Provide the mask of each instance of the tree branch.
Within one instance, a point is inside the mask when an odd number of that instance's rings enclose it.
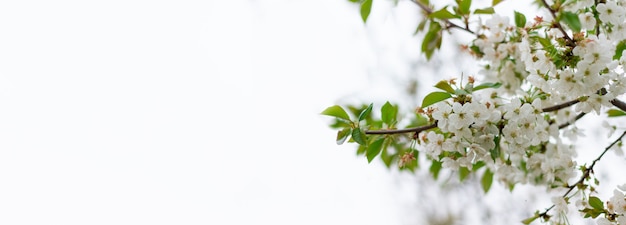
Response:
[[[394,134],[415,132],[419,133],[419,132],[437,127],[437,121],[433,122],[435,123],[429,125],[418,127],[402,129],[392,130],[366,130],[364,134]],[[580,100],[576,99],[556,105],[548,107],[542,109],[542,112],[551,112],[566,108],[576,104],[580,102]],[[613,105],[622,110],[626,112],[626,103],[618,99],[614,99],[610,101]],[[586,113],[580,113],[573,119],[575,120],[559,125],[559,129],[565,128],[586,115]]]
[[[403,129],[393,130],[367,130],[366,129],[365,134],[392,134],[407,133],[414,132],[418,133],[425,130],[431,129],[437,127],[437,121],[435,121],[435,123],[428,125],[419,127]]]
[[[564,123],[560,125],[559,126],[558,128],[559,130],[564,128],[572,124],[576,121],[585,116],[587,114],[583,112],[581,113],[580,113],[572,120],[568,122]]]
[[[614,99],[609,102],[618,108],[624,111],[626,111],[626,103],[622,101],[617,99]]]
[[[563,103],[553,106],[545,108],[542,109],[543,112],[550,112],[559,110],[571,106],[580,102],[577,98],[576,100],[573,100]]]
[[[584,181],[590,177],[591,173],[593,173],[593,169],[596,164],[605,154],[612,147],[620,141],[625,135],[626,137],[626,131],[624,131],[621,135],[608,146],[604,149],[604,150],[597,158],[592,161],[591,165],[587,168],[585,170],[579,180],[575,183],[571,185],[567,185],[568,189],[563,196],[563,198],[568,197],[566,196],[570,193],[577,187],[584,184]],[[553,208],[556,206],[552,205],[543,212],[539,214],[539,217],[546,217],[548,212]]]

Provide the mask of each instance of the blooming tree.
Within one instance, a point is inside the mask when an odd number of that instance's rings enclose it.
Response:
[[[512,190],[519,184],[527,184],[562,190],[562,194],[551,198],[553,205],[529,215],[522,223],[542,222],[567,223],[568,208],[575,207],[583,218],[593,219],[599,224],[626,224],[626,185],[618,186],[610,199],[600,199],[596,188],[601,184],[594,174],[594,168],[609,150],[621,154],[622,140],[626,132],[617,133],[608,146],[603,146],[600,154],[586,162],[576,162],[577,150],[576,140],[581,131],[574,126],[578,120],[589,114],[617,117],[626,115],[626,103],[619,99],[626,91],[626,76],[624,72],[626,41],[626,0],[537,0],[532,2],[549,13],[547,17],[528,15],[514,11],[511,17],[496,13],[494,7],[503,0],[493,0],[489,6],[479,8],[469,0],[456,0],[448,5],[437,5],[426,0],[410,0],[425,13],[417,31],[424,33],[421,49],[428,60],[440,48],[443,37],[452,30],[459,30],[473,36],[461,48],[481,65],[482,70],[476,75],[444,80],[433,85],[439,90],[427,94],[415,112],[409,112],[409,119],[403,119],[398,106],[388,102],[381,106],[379,116],[373,116],[373,103],[360,107],[335,105],[323,110],[322,114],[333,117],[332,128],[338,129],[336,140],[339,145],[347,141],[358,145],[357,153],[365,156],[369,162],[378,157],[388,166],[397,165],[402,169],[413,171],[418,168],[418,157],[426,157],[430,162],[429,170],[435,177],[443,169],[458,171],[461,175],[475,173],[481,176],[481,184],[485,193],[489,190],[494,180]],[[371,10],[372,0],[349,0],[360,5],[362,20],[366,22]],[[609,121],[605,126],[612,133],[618,128]]]

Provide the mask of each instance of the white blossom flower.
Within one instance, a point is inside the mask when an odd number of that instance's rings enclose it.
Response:
[[[597,225],[614,225],[616,224],[612,222],[607,219],[608,218],[603,217],[599,217],[596,221]]]
[[[445,102],[441,102],[443,103],[438,104],[435,110],[432,114],[433,118],[437,120],[437,125],[443,132],[448,131],[448,123],[450,114],[452,114],[452,107]]]
[[[565,199],[561,196],[555,196],[551,198],[552,203],[555,205],[555,211],[559,213],[563,213],[564,214],[568,212],[568,205]]]
[[[587,13],[579,14],[579,19],[584,30],[595,30],[596,20],[594,16],[593,13],[589,12],[585,12]]]
[[[598,4],[596,8],[600,15],[599,18],[604,22],[608,22],[613,24],[617,24],[623,22],[624,18],[624,15],[626,11],[623,7],[619,6],[618,6],[616,2],[609,1],[607,2]]]
[[[456,102],[452,105],[453,114],[452,112],[449,117],[449,125],[453,128],[458,130],[464,127],[468,127],[470,125],[474,122],[472,114],[468,106],[470,105],[466,104],[462,105],[460,103]]]
[[[509,18],[505,16],[502,16],[497,14],[493,14],[491,18],[487,20],[485,24],[490,30],[490,31],[495,32],[500,31],[504,31],[505,29],[509,24]]]

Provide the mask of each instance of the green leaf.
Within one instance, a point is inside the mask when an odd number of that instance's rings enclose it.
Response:
[[[459,170],[459,177],[460,181],[464,181],[468,176],[470,174],[470,170],[466,167],[460,167]]]
[[[505,0],[492,0],[492,6],[495,6],[501,2]]]
[[[394,157],[394,155],[390,153],[388,149],[389,149],[390,140],[386,138],[385,137],[385,142],[384,140],[383,145],[382,150],[380,155],[382,160],[387,168],[390,168],[392,164]]]
[[[593,196],[590,196],[589,199],[589,205],[593,207],[594,209],[599,210],[604,210],[603,202],[597,197]]]
[[[440,81],[433,87],[436,87],[447,92],[451,94],[454,93],[454,89],[452,87],[447,81],[443,80],[441,81]]]
[[[384,140],[386,140],[382,137],[380,137],[368,146],[366,156],[368,160],[368,164],[369,163],[381,152]]]
[[[498,157],[499,159],[501,155],[500,142],[501,136],[499,135],[495,137],[494,138],[495,147],[489,151],[491,157],[494,161],[495,162]]]
[[[488,7],[486,8],[480,9],[476,9],[474,12],[474,14],[494,14],[495,12],[494,8],[492,7]]]
[[[360,13],[363,21],[365,24],[370,14],[371,9],[373,0],[364,0],[361,4]]]
[[[486,169],[481,180],[481,185],[483,189],[483,190],[486,194],[489,190],[492,184],[493,180],[493,176],[494,174],[488,169]]]
[[[347,0],[354,3],[359,3],[362,1],[360,0]]]
[[[429,18],[444,19],[450,19],[457,18],[461,18],[461,16],[453,14],[447,10],[447,6],[443,8],[428,15]]]
[[[430,168],[429,169],[432,175],[435,180],[437,179],[440,171],[442,167],[442,163],[437,160],[432,160],[432,163]]]
[[[486,165],[486,163],[482,161],[477,161],[479,162],[474,163],[472,167],[472,171],[475,172],[479,169]]]
[[[581,28],[581,24],[577,14],[568,11],[564,11],[563,13],[562,11],[561,21],[562,21],[566,24],[575,32],[580,32]]]
[[[321,114],[324,115],[335,117],[349,122],[350,120],[349,116],[343,108],[337,105],[335,105],[330,107],[329,107],[322,112]]]
[[[356,153],[357,155],[361,155],[366,153],[367,149],[365,145],[359,145],[358,149],[357,147],[357,151]]]
[[[424,97],[421,108],[426,108],[426,107],[436,103],[447,99],[453,96],[449,93],[445,92],[433,92]]]
[[[392,125],[396,120],[398,109],[396,106],[394,106],[388,102],[387,102],[382,106],[381,110],[381,114],[382,120],[385,124]]]
[[[607,111],[608,117],[614,117],[625,116],[626,114],[626,112],[625,112],[621,110],[615,109],[611,109]]]
[[[363,132],[362,132],[360,128],[355,128],[353,129],[352,130],[352,139],[356,142],[361,145],[366,145],[366,142],[367,138]]]
[[[418,25],[416,29],[416,30],[413,35],[415,35],[424,30],[425,26],[429,20],[422,20]]]
[[[459,10],[463,15],[466,15],[470,13],[470,8],[472,1],[470,0],[460,0],[460,2],[458,2]]]
[[[345,128],[341,130],[337,133],[336,143],[339,145],[343,144],[350,135],[351,131],[351,128]]]
[[[477,86],[474,86],[473,91],[477,91],[482,89],[491,88],[499,88],[502,84],[498,82],[499,83],[484,83]]]
[[[616,47],[615,54],[613,57],[614,60],[619,60],[622,56],[624,50],[626,50],[626,40],[623,40],[619,42]]]
[[[441,30],[441,26],[440,24],[435,22],[431,22],[429,27],[429,31],[426,34],[423,40],[421,48],[422,51],[425,55],[428,61],[432,56],[433,54],[435,49],[437,49],[441,46],[442,38]]]
[[[537,216],[536,214],[535,216],[525,219],[521,221],[522,223],[527,225],[531,223],[535,220],[539,218],[538,214]]]
[[[517,11],[514,11],[514,18],[516,26],[522,28],[525,26],[526,22],[526,20],[525,15]]]
[[[361,121],[365,119],[369,114],[371,111],[373,107],[373,103],[371,104],[364,110],[360,113],[359,118],[358,120]]]

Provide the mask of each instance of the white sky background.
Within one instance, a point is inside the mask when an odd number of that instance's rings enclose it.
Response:
[[[319,112],[339,99],[366,87],[367,79],[362,60],[367,47],[364,30],[357,9],[343,1],[153,1],[125,0],[100,2],[87,1],[5,1],[0,6],[0,166],[0,224],[363,224],[400,224],[401,216],[391,191],[394,185],[387,171],[378,164],[368,165],[364,158],[354,157],[354,147],[334,145],[334,134]]]
[[[371,101],[400,99],[392,81],[375,77],[375,72],[407,73],[406,58],[419,55],[418,45],[410,35],[415,27],[402,25],[413,8],[393,15],[390,5],[375,3],[368,30],[362,24],[356,6],[344,0],[299,1],[277,0],[255,1],[150,1],[126,0],[99,2],[73,1],[5,1],[0,7],[0,224],[371,224],[404,224],[409,220],[403,206],[414,201],[411,190],[398,186],[393,174],[377,163],[369,165],[363,157],[354,157],[354,146],[334,144],[335,132],[327,127],[328,120],[318,114],[325,108],[341,101],[359,101],[364,92]],[[398,43],[377,47],[375,43]]]

